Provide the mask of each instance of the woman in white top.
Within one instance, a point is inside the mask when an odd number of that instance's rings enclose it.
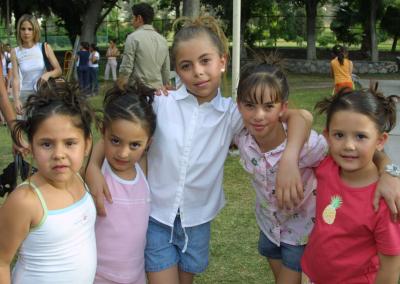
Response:
[[[27,97],[31,94],[36,92],[36,86],[39,80],[47,82],[51,78],[58,78],[62,73],[61,68],[50,45],[45,43],[45,51],[53,70],[47,72],[45,65],[42,52],[42,43],[39,42],[40,38],[40,28],[36,18],[32,15],[24,14],[19,18],[17,25],[17,37],[18,47],[11,50],[11,58],[13,74],[13,83],[12,87],[13,91],[14,103],[17,114],[22,114],[22,107]]]
[[[98,77],[99,63],[100,55],[97,49],[97,48],[96,44],[92,43],[89,50],[90,52],[89,60],[90,86],[90,92],[92,96],[97,95],[99,87],[98,81]]]
[[[117,62],[117,58],[120,54],[120,53],[116,45],[115,39],[111,39],[109,42],[109,46],[106,53],[107,61],[106,67],[105,70],[104,80],[109,80],[109,74],[111,69],[113,81],[117,81],[117,67],[118,63]]]

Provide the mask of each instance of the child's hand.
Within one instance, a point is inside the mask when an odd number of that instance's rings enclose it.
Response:
[[[382,173],[378,182],[377,188],[375,192],[373,204],[376,212],[379,208],[379,198],[383,197],[392,214],[392,219],[395,223],[399,219],[400,205],[400,180],[398,177],[394,177],[386,173]]]
[[[276,177],[276,181],[275,192],[278,202],[279,207],[282,208],[292,209],[302,200],[304,196],[303,191],[303,185],[300,172],[298,166],[298,162],[294,162],[293,158],[288,157],[284,154],[281,159],[279,163],[278,171]]]
[[[14,104],[15,110],[18,115],[22,115],[23,113],[23,107],[21,102],[19,98],[15,99],[14,100]]]
[[[170,85],[165,85],[167,86],[162,86],[162,87],[156,90],[154,94],[157,96],[162,96],[160,95],[168,96],[168,90],[173,90]]]

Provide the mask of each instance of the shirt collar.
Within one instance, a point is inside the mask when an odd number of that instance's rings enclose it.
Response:
[[[245,135],[249,142],[248,141],[250,149],[251,148],[257,153],[261,156],[264,156],[266,160],[271,167],[273,167],[277,164],[278,164],[284,151],[286,147],[287,139],[286,139],[279,145],[275,148],[265,153],[261,153],[260,149],[257,143],[254,138],[248,131],[247,129],[244,130]],[[286,133],[287,131],[287,125],[286,123],[282,123],[283,126],[285,130]]]
[[[142,30],[140,29],[149,30],[154,30],[154,27],[152,25],[148,24],[145,24],[141,26],[136,29],[137,30]]]
[[[222,97],[220,89],[218,89],[218,91],[217,95],[209,102],[203,104],[208,104],[210,105],[218,111],[223,112],[225,111]],[[178,89],[177,89],[174,96],[175,100],[181,100],[189,98],[196,100],[196,98],[188,92],[188,91],[184,85],[183,85]]]

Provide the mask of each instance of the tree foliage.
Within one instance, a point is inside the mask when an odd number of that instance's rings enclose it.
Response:
[[[388,6],[382,19],[381,24],[381,28],[383,29],[389,34],[393,37],[393,42],[391,52],[395,52],[397,44],[398,37],[400,36],[400,7],[390,6]]]
[[[95,40],[95,33],[98,27],[104,19],[104,18],[116,4],[118,0],[61,0],[20,0],[16,1],[9,1],[10,5],[10,13],[14,13],[15,18],[18,19],[23,13],[35,14],[38,16],[50,16],[52,13],[61,19],[57,23],[64,27],[68,32],[71,43],[72,43],[77,35],[82,35],[84,40],[92,42]],[[7,0],[0,0],[0,5],[5,8],[7,4]],[[3,19],[6,18],[6,9],[1,9]]]
[[[384,7],[392,0],[351,0],[345,1],[335,0],[334,3],[337,7],[334,18],[331,24],[331,30],[335,33],[338,40],[344,43],[351,44],[357,44],[361,43],[361,49],[367,58],[370,54],[372,49],[371,42],[371,35],[372,31],[371,20],[371,4],[374,4],[375,10],[375,17],[374,22],[379,20],[383,17]]]

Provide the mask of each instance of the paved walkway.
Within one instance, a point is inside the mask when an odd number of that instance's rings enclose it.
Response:
[[[389,140],[386,145],[385,150],[389,156],[396,164],[400,164],[400,102],[398,102],[397,107],[397,124],[395,128],[391,131]],[[386,95],[391,95],[393,94],[400,95],[400,80],[379,80],[379,84],[378,88]],[[360,80],[360,81],[364,88],[369,86],[369,80]]]

